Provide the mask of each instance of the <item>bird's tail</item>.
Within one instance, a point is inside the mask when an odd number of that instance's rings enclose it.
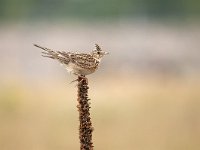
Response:
[[[58,51],[54,51],[45,47],[39,46],[41,45],[34,44],[34,46],[35,46],[45,51],[42,52],[42,56],[45,57],[51,58],[53,59],[57,59],[60,63],[64,64],[68,64],[70,60],[69,57],[68,53],[64,52],[64,51],[62,52]]]
[[[45,51],[42,52],[42,56],[45,57],[52,58],[53,59],[57,59],[59,54],[58,53],[58,52],[52,50],[45,47],[39,46],[41,45],[34,44],[34,46],[35,46]]]

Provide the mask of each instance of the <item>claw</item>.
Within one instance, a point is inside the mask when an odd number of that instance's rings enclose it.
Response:
[[[79,80],[77,79],[72,81],[69,83],[71,84],[75,82]]]
[[[85,76],[81,75],[78,75],[78,79],[76,79],[70,82],[70,84],[74,83],[75,82],[83,82],[85,80],[88,85],[88,80]]]

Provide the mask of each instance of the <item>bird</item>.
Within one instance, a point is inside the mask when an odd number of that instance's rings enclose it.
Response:
[[[68,52],[64,51],[56,51],[36,44],[32,44],[35,46],[43,50],[42,52],[42,56],[57,60],[63,65],[64,65],[67,70],[70,74],[73,74],[84,78],[85,76],[93,73],[97,70],[102,59],[105,55],[110,54],[107,52],[102,50],[100,46],[97,44],[95,44],[95,49],[93,50],[89,53]]]

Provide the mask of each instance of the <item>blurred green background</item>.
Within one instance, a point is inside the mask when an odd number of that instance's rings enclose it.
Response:
[[[77,92],[76,84],[68,84],[77,77],[68,74],[66,70],[55,61],[41,57],[40,50],[32,46],[36,43],[57,50],[88,52],[95,48],[93,44],[97,43],[106,51],[111,53],[103,59],[101,66],[97,72],[89,76],[89,96],[91,100],[91,115],[94,128],[93,139],[95,150],[199,150],[200,128],[200,42],[200,1],[192,0],[170,0],[166,1],[160,0],[100,0],[56,0],[0,0],[0,131],[0,150],[74,150],[79,149],[78,129]]]

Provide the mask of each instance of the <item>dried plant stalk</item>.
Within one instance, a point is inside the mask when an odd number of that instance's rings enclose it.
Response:
[[[89,108],[90,110],[88,95],[88,88],[89,90],[87,79],[85,76],[84,78],[79,76],[78,79],[78,103],[77,107],[79,112],[79,119],[80,123],[79,130],[80,148],[80,150],[93,150],[92,135],[92,133],[93,129],[91,120],[90,115]]]

